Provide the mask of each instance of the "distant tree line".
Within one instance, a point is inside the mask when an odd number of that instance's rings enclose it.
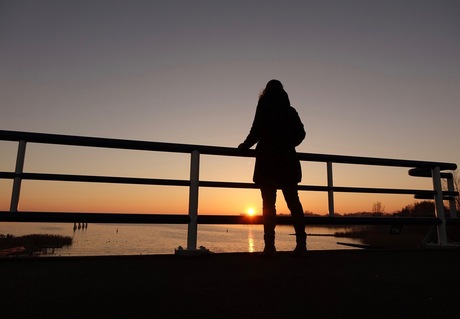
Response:
[[[435,217],[435,205],[433,201],[426,200],[405,206],[401,210],[391,213],[385,213],[385,207],[379,202],[374,203],[371,211],[368,212],[366,211],[351,213],[347,213],[343,214],[337,213],[333,214],[336,216],[351,217],[374,217],[385,216],[392,217],[390,216],[399,217]],[[313,217],[316,216],[322,216],[309,211],[305,211],[304,215]],[[450,217],[450,213],[449,208],[445,206],[444,208],[446,217]]]

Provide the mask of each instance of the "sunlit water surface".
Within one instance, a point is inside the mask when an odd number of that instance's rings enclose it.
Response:
[[[180,246],[187,248],[187,225],[132,225],[110,224],[89,224],[87,228],[74,229],[74,224],[12,223],[0,222],[0,234],[11,234],[15,236],[30,234],[53,234],[73,237],[73,245],[54,250],[54,255],[61,256],[143,255],[148,254],[171,254]],[[198,225],[197,247],[202,246],[215,253],[232,252],[257,252],[263,250],[263,227],[259,225]],[[318,236],[310,235],[308,239],[308,250],[355,249],[352,247],[336,243],[361,243],[357,240],[346,238],[338,238],[331,236]],[[276,226],[276,246],[278,251],[288,251],[293,249],[295,245],[295,239],[292,226]],[[323,235],[345,230],[342,228],[316,227],[307,227],[307,234]]]

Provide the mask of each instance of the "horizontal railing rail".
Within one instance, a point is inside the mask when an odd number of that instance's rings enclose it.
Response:
[[[188,249],[196,249],[196,224],[261,224],[263,219],[259,216],[249,218],[244,216],[198,215],[198,191],[199,187],[253,189],[258,187],[252,183],[199,180],[199,154],[222,156],[245,157],[254,157],[256,153],[252,150],[242,151],[234,148],[211,146],[116,139],[11,131],[0,130],[0,140],[19,142],[15,172],[0,172],[0,178],[14,180],[11,203],[9,212],[0,212],[0,221],[72,222],[113,223],[165,223],[189,225]],[[441,179],[452,180],[452,174],[440,171],[455,170],[458,165],[451,163],[350,156],[306,153],[298,153],[299,159],[306,162],[322,162],[327,164],[327,186],[309,185],[299,184],[299,191],[315,191],[328,193],[328,201],[329,217],[305,217],[307,225],[351,225],[380,224],[429,224],[438,226],[438,240],[440,244],[446,244],[445,223],[457,223],[450,219],[445,221],[443,200],[450,200],[451,217],[456,217],[454,200],[458,193],[451,187],[444,191],[441,187]],[[21,180],[62,181],[71,182],[177,186],[190,187],[189,202],[189,211],[187,215],[173,214],[166,215],[154,214],[89,213],[67,212],[17,212],[21,184]],[[28,143],[135,150],[191,154],[190,180],[105,176],[23,172],[26,144]],[[349,193],[398,194],[407,194],[419,198],[435,199],[436,218],[369,217],[334,217],[334,193]],[[434,180],[432,190],[415,189],[354,187],[337,186],[333,185],[333,164],[367,165],[410,168],[409,176],[430,177]],[[281,215],[278,219],[278,224],[290,224],[290,218]]]
[[[62,145],[93,147],[153,151],[180,153],[190,153],[196,150],[201,154],[225,156],[248,157],[255,157],[255,150],[247,150],[243,151],[235,148],[187,144],[157,142],[104,138],[79,136],[38,133],[9,131],[0,130],[0,140],[18,142],[22,140],[27,142],[34,143]],[[379,166],[418,168],[427,168],[438,167],[442,170],[454,170],[458,167],[455,163],[451,163],[413,160],[365,157],[338,155],[306,153],[299,153],[298,156],[301,161],[320,162],[330,162],[342,164],[370,165]]]
[[[100,183],[127,184],[146,185],[173,186],[190,186],[190,180],[165,179],[145,178],[122,177],[83,175],[57,174],[49,173],[24,173],[0,172],[0,178],[11,179],[18,177],[24,180],[58,181],[77,182]],[[334,192],[352,193],[395,194],[423,195],[431,198],[435,195],[435,191],[416,189],[377,188],[351,187],[344,187],[334,186]],[[219,188],[240,188],[255,189],[259,188],[253,183],[235,182],[208,181],[200,181],[200,187]],[[324,192],[329,190],[328,186],[306,185],[299,185],[298,189],[305,191],[313,191]],[[443,191],[444,195],[449,196],[456,196],[456,192]]]

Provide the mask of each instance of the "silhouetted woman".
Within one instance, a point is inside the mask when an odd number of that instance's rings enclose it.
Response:
[[[293,254],[297,256],[305,255],[307,250],[304,215],[303,209],[298,196],[298,184],[301,180],[301,166],[295,148],[302,142],[306,135],[303,125],[295,109],[291,107],[288,95],[285,91],[281,82],[277,80],[271,80],[267,84],[259,99],[252,127],[245,141],[239,145],[238,149],[248,149],[257,143],[256,150],[256,161],[253,180],[261,191],[263,206],[264,236],[265,247],[262,256],[270,257],[275,255],[276,197],[277,189],[281,188],[291,214],[296,235],[296,245]]]

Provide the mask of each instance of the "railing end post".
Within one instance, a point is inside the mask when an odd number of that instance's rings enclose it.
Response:
[[[437,226],[438,242],[439,246],[445,246],[448,244],[447,241],[446,220],[444,210],[443,196],[441,180],[440,168],[441,167],[437,166],[432,168],[432,172],[433,186],[435,193],[435,203],[436,217],[440,219],[441,223]]]

